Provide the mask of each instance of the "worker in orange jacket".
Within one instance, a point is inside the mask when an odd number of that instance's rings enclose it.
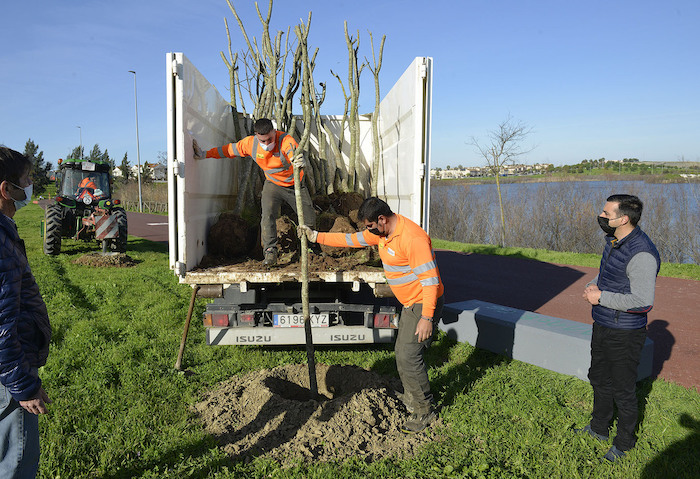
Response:
[[[403,401],[412,413],[401,429],[406,433],[420,432],[435,419],[433,400],[424,359],[424,353],[430,345],[436,331],[436,324],[442,313],[444,288],[437,266],[430,237],[420,226],[403,216],[392,212],[388,204],[375,196],[363,201],[358,211],[359,221],[363,222],[366,230],[352,234],[318,232],[304,225],[299,226],[299,234],[306,234],[309,241],[336,247],[361,247],[377,245],[387,281],[396,298],[403,306],[400,316],[395,347],[397,367],[404,389]]]
[[[83,178],[79,184],[76,194],[78,195],[76,199],[82,200],[86,196],[90,196],[94,198],[96,196],[94,192],[98,189],[93,177],[88,176]],[[87,189],[90,187],[91,191]]]
[[[205,151],[200,149],[196,141],[193,141],[194,159],[215,158],[238,158],[251,157],[263,171],[265,175],[261,201],[262,216],[261,221],[261,234],[265,265],[276,265],[278,254],[276,220],[282,202],[286,202],[297,213],[294,185],[293,168],[299,168],[300,182],[303,178],[305,163],[303,154],[297,151],[298,144],[290,134],[274,129],[272,121],[262,117],[254,122],[254,135],[246,137],[236,143],[232,143]],[[311,227],[315,226],[316,216],[310,196],[302,181],[301,187],[302,205],[305,224]]]

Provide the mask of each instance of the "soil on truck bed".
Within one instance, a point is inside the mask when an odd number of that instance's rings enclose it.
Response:
[[[251,225],[235,214],[228,212],[222,213],[215,224],[211,227],[208,236],[207,253],[193,273],[215,270],[220,273],[274,271],[284,275],[300,274],[300,241],[297,234],[296,217],[291,209],[286,212],[283,208],[282,214],[276,222],[279,255],[276,266],[267,266],[262,264],[263,257],[260,242],[260,225]],[[309,255],[309,272],[364,271],[381,271],[381,261],[375,248],[341,248],[309,244],[311,251]],[[314,198],[314,203],[319,211],[315,227],[320,231],[348,234],[358,232],[357,209],[364,199],[357,193],[345,193]]]
[[[315,399],[310,396],[307,364],[297,364],[256,371],[229,379],[203,394],[202,400],[191,407],[208,431],[228,454],[239,461],[258,456],[265,456],[284,463],[300,459],[305,462],[328,461],[339,461],[358,456],[369,463],[388,456],[409,457],[414,455],[420,446],[436,439],[435,425],[420,434],[406,435],[399,430],[408,414],[397,394],[402,390],[399,378],[383,376],[358,367],[317,364],[316,369],[319,397]]]

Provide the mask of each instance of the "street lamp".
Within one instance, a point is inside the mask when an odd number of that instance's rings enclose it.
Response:
[[[81,126],[75,126],[79,129],[80,139],[80,151],[79,149],[80,155],[80,159],[82,159],[82,151],[83,153],[82,146],[82,133]]]
[[[139,140],[138,121],[137,98],[136,72],[130,70],[129,72],[134,74],[134,88],[135,108],[136,130],[137,154],[137,161],[138,165],[137,174],[138,186],[139,208],[139,212],[143,212],[142,196],[141,179],[141,170],[140,153]]]

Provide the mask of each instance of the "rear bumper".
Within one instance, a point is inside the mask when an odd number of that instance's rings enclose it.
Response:
[[[306,345],[305,331],[303,327],[293,328],[259,327],[236,327],[222,328],[208,327],[206,331],[206,341],[208,345]],[[323,328],[312,328],[313,345],[360,344],[389,343],[393,341],[396,329],[377,329],[360,326],[334,326]]]

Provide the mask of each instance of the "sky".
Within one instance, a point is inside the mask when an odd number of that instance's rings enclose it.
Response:
[[[314,79],[328,83],[322,114],[343,114],[343,94],[331,70],[347,80],[347,47],[344,35],[345,20],[352,35],[360,37],[360,57],[371,61],[370,31],[377,51],[382,35],[387,35],[379,81],[384,95],[417,56],[433,57],[432,167],[483,166],[485,162],[470,142],[481,141],[509,117],[532,128],[521,146],[533,150],[521,159],[526,163],[574,164],[586,159],[638,158],[643,161],[700,161],[700,3],[695,0],[588,0],[584,2],[557,0],[435,0],[430,2],[409,0],[275,0],[271,29],[286,31],[312,14],[309,45],[319,49]],[[155,162],[166,149],[166,53],[182,51],[225,98],[229,98],[228,71],[219,53],[229,51],[224,19],[228,20],[234,51],[246,49],[244,39],[226,0],[27,0],[4,3],[0,42],[0,143],[23,152],[27,140],[32,138],[49,162],[65,157],[81,142],[88,153],[96,143],[120,164],[125,152],[131,164],[137,163],[135,104],[138,108],[138,131],[141,162]],[[232,0],[250,36],[260,39],[262,29],[252,0]],[[374,78],[366,67],[361,76],[360,114],[374,111]],[[265,13],[268,1],[258,2]]]

